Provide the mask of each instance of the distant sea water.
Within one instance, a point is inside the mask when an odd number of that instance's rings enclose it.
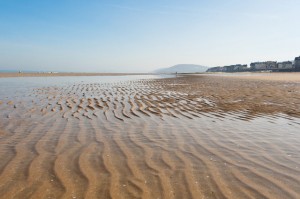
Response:
[[[19,71],[13,70],[0,70],[0,73],[10,73],[17,72]]]
[[[28,73],[32,73],[45,72],[43,71],[36,71],[24,70],[26,71],[20,70],[1,70],[0,68],[0,73],[16,73],[20,71],[23,72]]]

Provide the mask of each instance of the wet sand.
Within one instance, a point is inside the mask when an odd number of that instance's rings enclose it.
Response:
[[[113,83],[76,83],[65,86],[47,86],[33,89],[21,98],[17,94],[9,97],[2,97],[0,105],[0,198],[180,198],[299,198],[300,192],[300,85],[295,81],[285,82],[221,77],[217,76],[183,76],[175,78],[128,81]]]

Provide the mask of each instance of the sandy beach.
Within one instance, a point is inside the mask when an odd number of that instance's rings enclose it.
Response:
[[[11,76],[1,79],[0,112],[0,198],[150,198],[279,198],[298,198],[300,194],[300,93],[299,74],[271,74],[258,76],[184,75],[173,78],[135,79],[110,82],[84,81],[60,83],[58,78],[55,85],[32,86],[28,88],[22,81],[23,89],[8,82]]]
[[[254,80],[275,81],[294,82],[300,82],[300,72],[256,72],[241,72],[239,73],[211,73],[211,75],[215,76],[219,76],[233,78],[245,79]],[[204,76],[207,74],[203,74]]]

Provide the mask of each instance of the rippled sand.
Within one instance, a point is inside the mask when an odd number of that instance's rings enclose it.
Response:
[[[0,99],[0,198],[7,198],[179,198],[299,198],[300,192],[300,85],[295,82],[275,82],[204,76],[186,76],[175,78],[152,80],[128,81],[116,83],[78,83],[65,86],[51,86],[32,89],[26,96],[21,99],[17,95]]]

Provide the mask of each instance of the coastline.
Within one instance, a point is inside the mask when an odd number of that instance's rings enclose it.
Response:
[[[15,77],[56,77],[63,76],[61,77],[68,76],[117,76],[136,75],[152,75],[152,73],[73,73],[69,72],[67,73],[0,73],[0,78]]]
[[[227,73],[223,73],[219,72],[221,73],[210,73],[204,74],[206,73],[200,74],[187,74],[186,76],[190,75],[193,76],[206,76],[226,78],[234,78],[246,80],[253,80],[272,81],[276,81],[295,82],[300,82],[300,72],[273,72],[269,73],[263,72],[247,72]]]
[[[212,73],[214,72],[211,72],[207,73],[194,73],[178,74],[178,76],[216,76],[230,78],[235,78],[249,80],[253,80],[276,81],[283,81],[296,82],[300,82],[300,72],[273,72],[269,73],[261,72],[244,72],[228,73],[220,72]],[[144,75],[165,75],[167,74],[151,73],[82,73],[84,72],[78,73],[73,72],[75,73],[70,72],[66,73],[35,73],[31,72],[25,73],[0,72],[0,78],[19,77],[58,77],[79,76],[77,77],[84,76],[121,76]],[[168,74],[166,75],[170,75],[172,74]]]

